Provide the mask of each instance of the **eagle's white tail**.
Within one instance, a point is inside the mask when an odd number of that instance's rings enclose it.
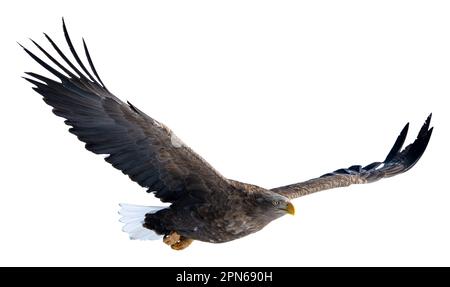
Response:
[[[150,213],[154,213],[168,207],[154,206],[143,206],[121,203],[119,213],[121,215],[120,222],[125,223],[121,231],[127,232],[132,240],[156,240],[162,238],[162,236],[149,229],[148,229],[143,226],[146,214]]]

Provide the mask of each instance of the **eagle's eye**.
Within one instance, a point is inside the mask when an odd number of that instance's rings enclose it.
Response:
[[[278,206],[280,203],[280,201],[274,201],[271,203],[275,206]]]

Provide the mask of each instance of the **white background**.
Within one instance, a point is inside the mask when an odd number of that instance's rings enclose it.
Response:
[[[148,266],[236,266],[350,266],[450,265],[450,193],[448,185],[449,107],[447,100],[450,93],[450,5],[447,1],[127,1],[3,1],[0,5],[1,48],[0,55],[1,96],[0,266],[98,266],[103,265]],[[171,127],[181,138],[227,177],[267,187],[274,187],[309,179],[339,168],[383,160],[404,124],[412,122],[408,141],[412,141],[429,112],[434,112],[433,124],[436,128],[428,148],[420,162],[408,173],[372,184],[328,191],[295,200],[297,215],[277,220],[260,232],[236,241],[219,245],[195,242],[185,251],[175,252],[160,242],[132,242],[122,231],[118,213],[118,202],[157,205],[159,201],[95,155],[86,151],[62,122],[21,77],[26,70],[47,74],[18,47],[16,40],[32,48],[28,36],[49,48],[41,32],[45,31],[67,51],[63,39],[60,16],[65,16],[74,43],[81,50],[81,36],[85,37],[101,77],[110,90],[123,99],[127,99],[150,115]]]

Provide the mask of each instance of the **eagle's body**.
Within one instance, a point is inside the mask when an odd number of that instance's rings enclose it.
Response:
[[[35,85],[34,90],[43,96],[45,102],[51,106],[55,114],[66,119],[65,123],[72,127],[68,130],[86,144],[85,148],[97,154],[107,154],[105,160],[121,171],[164,202],[172,203],[169,207],[157,207],[122,205],[121,220],[125,225],[123,230],[129,233],[132,239],[154,239],[164,235],[164,242],[176,249],[184,249],[194,240],[216,243],[227,242],[258,231],[274,220],[286,214],[293,214],[294,210],[291,199],[327,189],[371,182],[408,171],[419,160],[426,148],[433,130],[430,126],[431,114],[427,119],[414,142],[402,150],[408,129],[408,125],[403,129],[385,160],[381,162],[375,162],[366,166],[352,166],[347,169],[341,169],[312,180],[273,189],[268,189],[227,179],[187,146],[167,127],[147,115],[129,103],[124,103],[107,89],[98,75],[84,42],[84,48],[91,72],[84,65],[73,46],[63,22],[64,33],[69,47],[78,67],[70,61],[53,41],[45,35],[52,46],[66,64],[62,64],[36,43],[33,42],[38,48],[59,70],[55,68],[24,48],[29,55],[61,81],[59,82],[34,73],[27,73],[27,80]]]
[[[277,194],[259,187],[252,185],[248,185],[230,180],[228,184],[212,186],[213,191],[208,198],[195,198],[188,195],[174,203],[170,209],[164,209],[152,214],[147,214],[144,225],[160,234],[167,234],[174,230],[179,234],[187,238],[214,243],[221,243],[237,239],[258,231],[275,219],[285,214],[284,210],[278,214],[270,214],[264,209],[258,208],[258,198],[261,198],[261,194],[265,193],[282,198]]]

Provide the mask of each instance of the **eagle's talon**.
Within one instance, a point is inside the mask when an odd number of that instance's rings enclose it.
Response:
[[[181,236],[179,241],[176,243],[171,245],[171,248],[175,250],[182,250],[188,247],[193,241],[193,239],[186,238],[182,236]]]
[[[180,241],[181,237],[176,231],[173,231],[168,234],[164,236],[163,241],[166,244],[171,246],[175,244]]]

